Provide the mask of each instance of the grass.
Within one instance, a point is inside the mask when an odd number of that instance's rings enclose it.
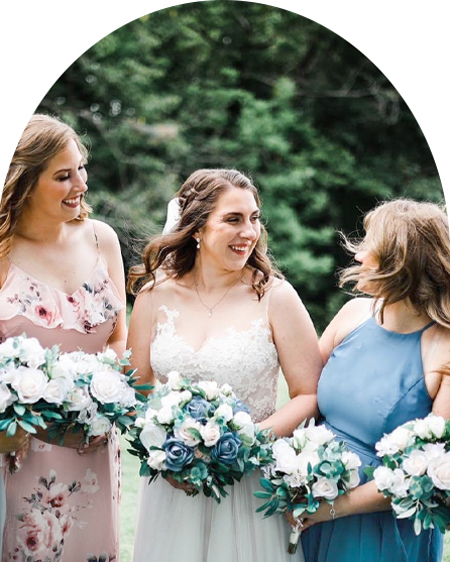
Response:
[[[121,527],[121,535],[120,562],[131,562],[132,550],[135,524],[136,520],[138,493],[140,483],[139,472],[139,462],[137,458],[127,453],[128,444],[123,436],[121,439],[122,455],[122,495],[120,511]],[[287,389],[284,380],[281,380],[279,387],[278,402],[279,406],[287,400]],[[443,562],[450,562],[450,532],[445,535],[445,541]],[[148,532],[151,533],[151,528]]]

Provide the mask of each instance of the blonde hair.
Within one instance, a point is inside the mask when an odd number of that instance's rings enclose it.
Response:
[[[55,157],[60,151],[64,150],[70,140],[74,140],[83,157],[87,161],[88,151],[75,131],[69,126],[58,119],[47,115],[36,114],[32,116],[23,133],[12,158],[6,178],[0,203],[0,257],[4,257],[9,254],[12,239],[18,221],[28,197],[35,187],[41,174],[47,167],[51,159]],[[92,211],[88,204],[82,199],[80,213],[76,220],[83,220]]]
[[[440,325],[450,328],[450,240],[448,220],[444,207],[433,203],[415,201],[408,199],[398,199],[380,204],[366,215],[363,223],[366,235],[362,241],[352,242],[344,237],[344,245],[350,253],[355,254],[363,249],[369,251],[378,262],[378,268],[369,271],[361,265],[354,265],[340,272],[340,286],[363,279],[365,284],[370,284],[370,291],[376,301],[381,299],[380,317],[382,322],[384,309],[388,305],[407,298],[418,313],[423,313]]]
[[[249,190],[252,194],[258,207],[261,207],[258,191],[249,178],[240,172],[232,169],[200,169],[191,174],[184,183],[177,194],[180,207],[180,219],[173,232],[152,238],[148,243],[143,253],[143,263],[130,268],[127,289],[135,295],[137,288],[149,281],[153,281],[153,286],[156,279],[156,274],[160,267],[168,278],[180,278],[187,273],[194,267],[196,256],[196,247],[193,234],[205,225],[210,214],[214,209],[220,196],[225,190],[233,187]],[[278,271],[267,254],[267,234],[265,228],[261,224],[261,234],[252,253],[249,258],[246,265],[253,269],[252,288],[260,300],[263,296],[267,285],[273,275],[282,278],[282,274]]]

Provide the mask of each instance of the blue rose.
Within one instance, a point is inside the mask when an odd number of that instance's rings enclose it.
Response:
[[[230,465],[234,463],[237,457],[238,453],[240,447],[242,442],[238,435],[234,433],[228,432],[221,436],[211,453],[212,458],[224,464]]]
[[[233,413],[236,414],[236,413],[241,411],[245,412],[249,414],[251,413],[249,408],[247,405],[247,404],[240,400],[236,400],[236,401],[233,406]]]
[[[195,395],[190,402],[186,404],[185,409],[192,418],[201,422],[206,422],[209,413],[211,413],[211,409],[212,405],[206,400],[202,397],[198,395]]]
[[[194,456],[194,449],[186,445],[181,441],[172,437],[167,439],[163,445],[163,448],[166,453],[166,462],[167,468],[175,472],[179,472],[183,470],[183,468],[193,460]]]

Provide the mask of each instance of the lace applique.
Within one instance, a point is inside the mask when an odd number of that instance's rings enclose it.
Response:
[[[38,326],[49,328],[55,328],[60,326],[65,330],[74,329],[82,333],[94,333],[97,326],[109,320],[115,321],[118,313],[124,306],[120,300],[116,290],[109,277],[104,261],[100,259],[89,281],[84,283],[80,288],[70,295],[47,286],[27,274],[14,264],[10,264],[10,270],[6,281],[1,290],[0,311],[0,320],[8,320],[19,315],[24,316]]]
[[[231,385],[239,398],[247,403],[256,421],[261,421],[273,413],[276,407],[277,385],[279,366],[277,350],[271,339],[271,331],[262,318],[252,321],[249,330],[238,331],[232,326],[226,329],[223,335],[209,338],[197,352],[176,331],[174,320],[179,316],[179,311],[169,309],[164,305],[159,308],[167,317],[167,321],[158,323],[156,336],[151,346],[151,365],[154,373],[158,380],[164,383],[170,371],[175,370],[194,380],[203,380],[212,379],[217,381],[219,385],[226,383]]]

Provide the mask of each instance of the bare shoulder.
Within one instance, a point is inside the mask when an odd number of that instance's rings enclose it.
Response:
[[[297,292],[291,284],[287,280],[283,279],[276,278],[272,278],[270,282],[270,286],[267,290],[267,294],[269,297],[271,302],[271,306],[279,306],[285,303],[291,303],[295,300],[299,301],[300,298]]]
[[[333,347],[339,344],[348,334],[370,317],[373,313],[374,300],[370,298],[358,297],[359,298],[354,298],[346,302],[330,323],[324,334],[329,333],[333,339]]]
[[[101,249],[107,252],[116,250],[118,246],[118,238],[116,233],[112,227],[106,223],[95,219],[86,219],[85,221],[87,225],[91,225],[94,230],[98,240]]]

